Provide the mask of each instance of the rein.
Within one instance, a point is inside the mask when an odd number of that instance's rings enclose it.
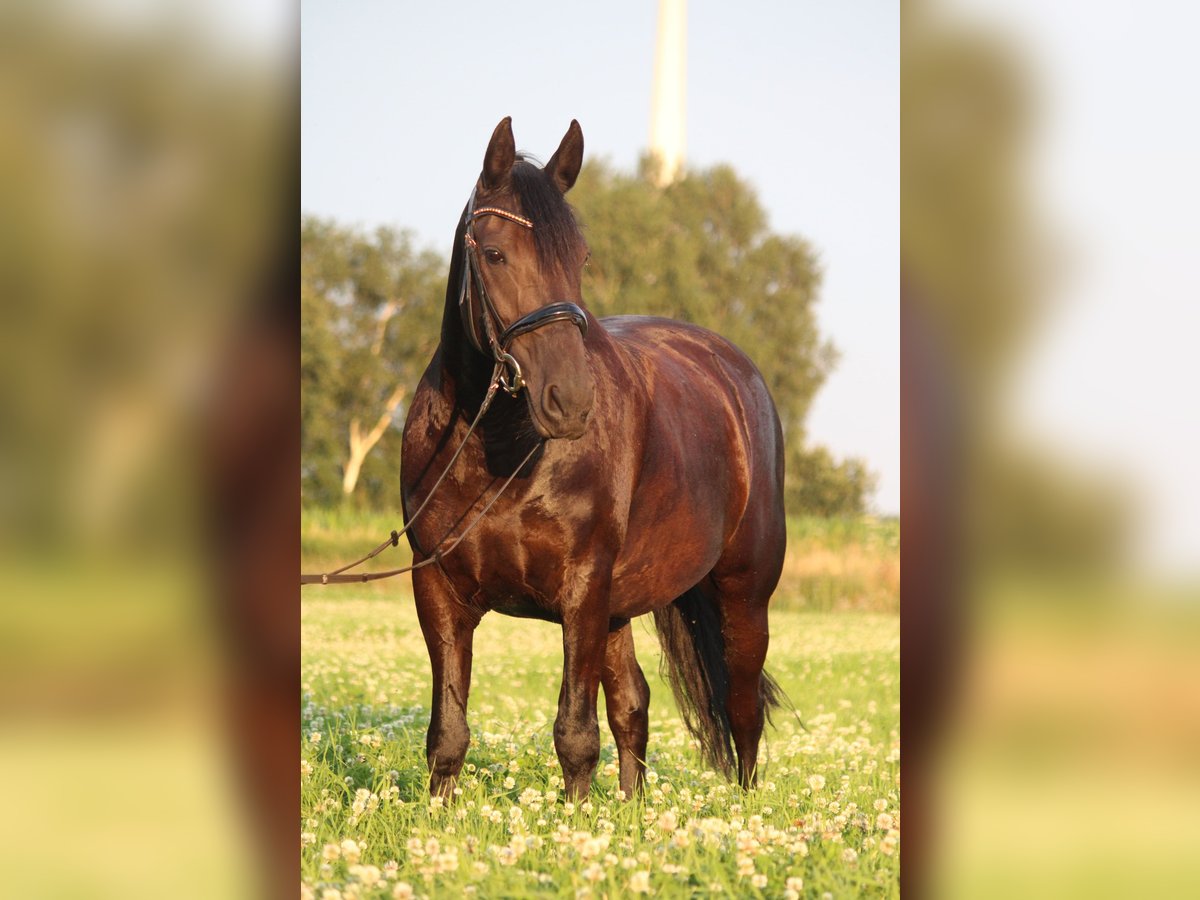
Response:
[[[523,216],[495,207],[474,208],[475,194],[473,189],[464,217],[466,259],[458,303],[470,341],[479,352],[485,353],[477,332],[477,319],[473,312],[470,287],[472,280],[483,307],[484,332],[495,366],[483,401],[461,442],[423,501],[400,531],[393,530],[388,538],[362,558],[327,573],[300,575],[300,584],[362,583],[408,573],[440,561],[453,552],[490,510],[544,442],[538,441],[475,518],[449,543],[437,548],[424,560],[402,568],[370,573],[346,574],[350,570],[372,559],[389,546],[398,546],[400,536],[410,531],[431,500],[459,457],[501,387],[514,397],[526,386],[519,363],[508,351],[508,346],[518,337],[555,322],[570,321],[587,337],[587,317],[576,303],[556,302],[537,309],[505,327],[487,291],[476,253],[478,248],[472,229],[474,220],[485,215],[499,216],[531,230],[535,224]]]

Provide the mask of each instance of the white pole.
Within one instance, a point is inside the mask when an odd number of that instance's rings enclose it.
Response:
[[[686,0],[659,0],[658,29],[656,47],[650,137],[650,153],[658,157],[659,165],[656,182],[660,187],[670,183],[678,177],[684,161],[685,148],[686,54]]]

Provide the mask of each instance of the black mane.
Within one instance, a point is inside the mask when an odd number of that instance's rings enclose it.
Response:
[[[513,192],[520,206],[522,214],[534,222],[533,233],[539,264],[544,271],[552,271],[577,258],[577,252],[584,239],[572,209],[559,190],[527,154],[519,153],[511,171]]]

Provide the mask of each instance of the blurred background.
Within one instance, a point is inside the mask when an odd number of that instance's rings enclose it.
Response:
[[[1111,4],[921,2],[904,5],[902,111],[903,430],[905,522],[902,658],[906,789],[922,814],[906,820],[908,884],[936,897],[1194,896],[1200,888],[1192,811],[1200,797],[1200,655],[1200,477],[1193,462],[1200,453],[1200,425],[1191,396],[1200,377],[1196,353],[1198,276],[1192,257],[1200,180],[1192,163],[1200,144],[1195,116],[1200,64],[1187,45],[1195,13],[1160,2],[1130,10]]]
[[[269,732],[295,717],[297,630],[293,581],[270,583],[271,572],[295,572],[297,343],[295,226],[296,144],[295,12],[285,4],[15,3],[0,7],[0,598],[0,756],[6,811],[0,829],[1,893],[23,897],[231,897],[257,895],[269,884],[293,885],[295,841],[251,824],[260,809],[283,809],[294,822],[296,778],[273,775],[261,763]],[[268,864],[288,870],[287,882],[260,879]],[[282,565],[272,526],[284,537]]]

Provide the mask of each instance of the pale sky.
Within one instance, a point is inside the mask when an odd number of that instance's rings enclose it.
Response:
[[[580,120],[588,153],[630,170],[647,145],[657,3],[647,0],[614,0],[600,5],[531,0],[510,6],[479,2],[435,3],[305,0],[302,4],[302,210],[350,224],[403,226],[447,257],[457,215],[478,173],[490,133],[502,116],[513,115],[517,146],[545,159],[553,152],[572,118]],[[749,0],[739,3],[692,0],[688,6],[687,163],[695,168],[728,162],[755,187],[776,231],[803,236],[817,249],[825,274],[818,314],[822,331],[842,352],[841,362],[817,397],[808,422],[810,440],[827,446],[838,456],[861,456],[880,478],[872,507],[881,514],[899,513],[899,15],[897,5],[868,0],[785,3]]]

